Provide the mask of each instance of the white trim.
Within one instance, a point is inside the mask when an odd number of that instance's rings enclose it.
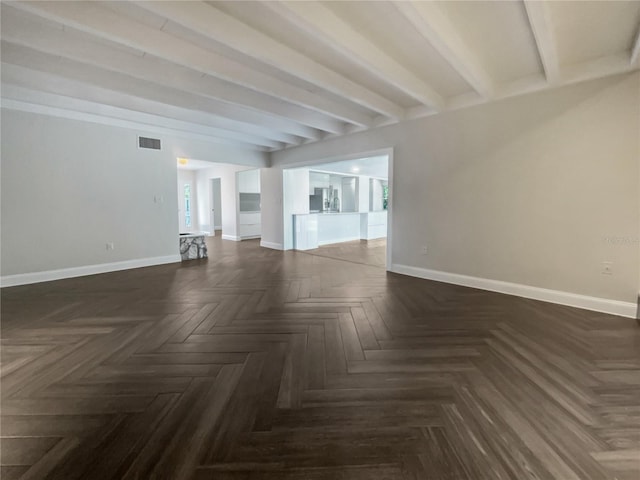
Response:
[[[282,243],[278,243],[263,241],[261,241],[260,244],[261,247],[273,249],[278,250],[283,250],[283,245]]]
[[[241,237],[232,235],[222,234],[221,238],[224,240],[237,241],[241,241]]]
[[[245,240],[249,240],[254,239],[261,238],[261,234],[257,234],[259,235],[250,235],[240,236],[238,237],[240,241]]]
[[[388,272],[392,270],[393,264],[392,254],[393,228],[394,192],[393,183],[394,185],[394,148],[392,147],[387,149],[388,161],[388,177],[387,181],[388,191],[387,218],[386,252],[386,261],[385,268]]]
[[[391,270],[393,272],[420,278],[502,293],[558,304],[600,312],[632,318],[636,318],[636,303],[619,301],[536,287],[513,283],[427,269],[399,264],[393,264]]]
[[[10,275],[0,277],[0,283],[2,287],[6,287],[30,284],[64,279],[130,269],[180,262],[181,258],[179,254],[174,255],[153,257],[108,263],[75,267],[54,270]]]

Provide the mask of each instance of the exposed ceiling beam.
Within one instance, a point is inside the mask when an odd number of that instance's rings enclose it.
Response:
[[[582,62],[565,67],[562,76],[553,87],[561,87],[581,82],[594,80],[637,70],[638,66],[629,65],[629,53],[625,52]],[[526,77],[523,77],[507,83],[502,84],[500,89],[495,94],[494,100],[499,100],[550,89],[544,73],[537,73]],[[468,92],[448,99],[447,110],[456,110],[476,105],[487,103],[487,99],[480,96],[474,92]],[[412,119],[425,117],[438,113],[423,107],[415,107],[407,110],[407,118]]]
[[[108,70],[94,65],[100,62],[83,63],[65,56],[60,57],[56,55],[56,50],[62,50],[60,43],[50,43],[55,47],[47,48],[43,45],[43,50],[35,50],[30,46],[26,47],[20,44],[14,44],[12,35],[3,33],[3,60],[8,63],[13,63],[42,70],[49,64],[48,70],[55,72],[64,68],[66,75],[85,80],[93,73],[92,82],[99,86],[137,95],[141,97],[217,115],[247,125],[242,130],[250,130],[254,126],[314,140],[321,138],[321,132],[315,129],[253,110],[240,107],[215,99],[203,97],[177,84],[172,87],[166,87],[153,81],[153,76],[140,78],[122,74],[110,68],[111,62]],[[99,57],[100,51],[86,49],[87,43],[74,42],[86,53],[86,57]],[[45,43],[50,39],[45,33],[36,34]],[[162,76],[170,77],[170,72],[158,73]],[[175,82],[175,78],[168,83]]]
[[[80,120],[149,132],[154,132],[159,134],[194,139],[253,150],[270,151],[276,148],[261,145],[251,142],[232,139],[227,135],[199,124],[184,122],[174,119],[135,111],[44,92],[24,88],[8,84],[2,84],[2,108],[41,114],[76,120]],[[285,145],[280,143],[281,149]]]
[[[403,108],[320,64],[294,49],[277,41],[261,32],[252,28],[233,17],[203,2],[197,1],[184,2],[136,2],[139,6],[193,31],[219,42],[244,54],[304,80],[317,86],[377,112],[398,120],[403,117]]]
[[[74,30],[63,30],[52,24],[45,23],[28,14],[23,13],[6,6],[2,13],[2,38],[13,43],[48,53],[58,55],[84,63],[105,68],[150,82],[186,91],[233,105],[241,106],[240,113],[245,109],[270,115],[270,123],[274,126],[283,121],[293,122],[309,129],[313,128],[337,134],[344,133],[344,124],[340,121],[319,113],[291,104],[286,104],[271,97],[221,80],[181,66],[146,55],[142,57],[91,40],[84,34],[79,34]],[[290,133],[313,139],[317,137],[318,132],[299,130]]]
[[[560,79],[560,69],[554,33],[550,18],[550,12],[546,1],[540,0],[524,0],[524,2],[530,25],[533,32],[539,54],[545,73],[546,78],[549,84],[556,84]]]
[[[347,122],[363,126],[371,126],[372,118],[340,102],[328,99],[265,74],[261,73],[217,53],[200,47],[117,14],[93,2],[10,2],[9,5],[36,15],[77,29],[120,44],[143,51],[155,56],[186,67],[281,99],[331,116]]]
[[[400,1],[393,4],[414,26],[423,37],[427,40],[473,89],[485,98],[490,99],[494,96],[494,82],[458,33],[456,28],[435,2],[416,2]]]
[[[147,83],[127,76],[107,71],[103,69],[56,57],[2,41],[3,62],[25,67],[31,70],[50,73],[60,78],[59,84],[65,79],[100,88],[105,92],[104,101],[109,104],[108,92],[120,93],[143,100],[148,100],[160,105],[179,108],[185,111],[191,111],[195,115],[204,114],[210,117],[211,125],[264,138],[295,145],[301,143],[300,137],[269,126],[257,123],[255,118],[236,119],[217,105],[209,105],[206,100],[190,94]],[[81,98],[85,89],[81,89],[69,96]]]
[[[640,26],[639,24],[636,34],[635,39],[632,46],[629,64],[635,66],[637,65],[640,66]]]
[[[244,142],[273,148],[277,148],[285,143],[293,143],[292,141],[286,142],[265,136],[261,136],[253,132],[249,133],[232,129],[235,125],[215,116],[165,104],[101,88],[94,85],[48,73],[38,71],[16,65],[2,62],[2,80],[4,84],[13,85],[44,92],[116,107],[202,125],[208,127],[218,135]]]
[[[421,78],[386,53],[327,7],[318,2],[266,2],[265,5],[278,14],[303,29],[309,34],[321,41],[384,81],[392,85],[423,104],[442,111],[445,103],[443,97],[439,94]]]

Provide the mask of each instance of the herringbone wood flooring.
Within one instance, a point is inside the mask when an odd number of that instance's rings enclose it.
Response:
[[[259,248],[257,242],[227,243],[217,238],[210,243],[210,259],[2,290],[2,479],[112,479],[439,479],[638,480],[640,451],[640,328],[631,320],[386,273],[382,268],[297,252],[280,252]]]
[[[329,258],[382,267],[386,266],[386,238],[365,241],[367,240],[358,240],[327,245],[318,248],[305,251],[305,253]]]

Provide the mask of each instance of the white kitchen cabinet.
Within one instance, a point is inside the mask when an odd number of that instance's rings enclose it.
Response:
[[[247,225],[260,224],[261,222],[261,213],[240,213],[239,216],[239,221],[240,225]]]
[[[260,193],[260,169],[256,169],[252,170],[241,171],[237,173],[238,179],[238,193]]]
[[[243,239],[256,238],[261,236],[261,213],[239,213],[239,222],[238,229],[240,238]]]
[[[252,225],[240,225],[239,228],[240,238],[243,239],[257,238],[261,236],[261,224],[254,224]]]
[[[388,212],[384,209],[383,211],[371,212],[362,215],[364,222],[361,234],[362,239],[372,240],[375,239],[387,237],[387,218]]]
[[[294,248],[297,250],[306,250],[318,248],[318,214],[298,214],[293,216],[294,222]]]

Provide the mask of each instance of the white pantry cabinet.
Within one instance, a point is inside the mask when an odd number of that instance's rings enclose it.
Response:
[[[260,193],[260,170],[258,169],[251,170],[241,171],[237,173],[238,177],[238,193]]]

